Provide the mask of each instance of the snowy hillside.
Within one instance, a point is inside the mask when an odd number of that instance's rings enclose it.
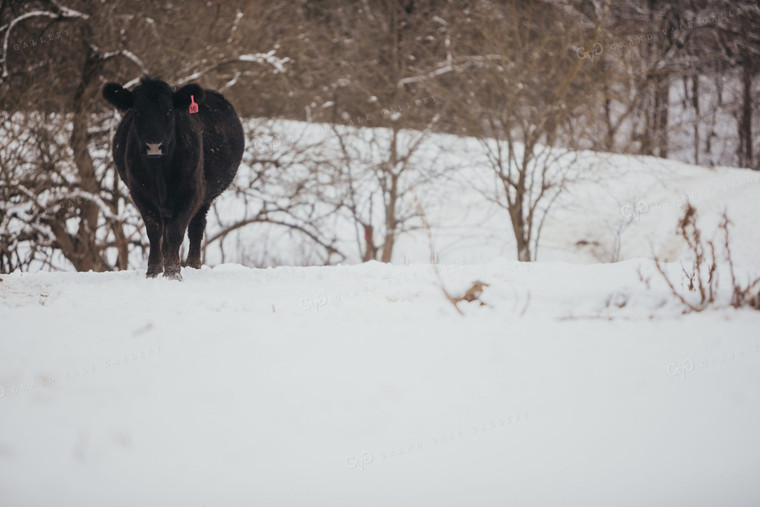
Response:
[[[101,506],[402,505],[419,506],[757,505],[760,500],[760,311],[730,309],[727,266],[721,265],[717,307],[686,316],[648,258],[654,251],[667,260],[668,275],[683,290],[684,245],[673,234],[685,193],[698,208],[704,233],[711,238],[719,215],[726,208],[733,222],[733,253],[740,281],[760,276],[757,174],[735,169],[708,169],[655,159],[584,153],[579,160],[594,169],[593,176],[568,189],[547,221],[537,263],[517,263],[505,213],[479,200],[476,147],[470,139],[434,137],[419,150],[419,164],[435,160],[459,170],[417,192],[433,227],[433,248],[441,264],[429,265],[431,252],[423,229],[400,237],[392,265],[377,262],[323,267],[249,268],[235,263],[240,252],[256,257],[264,242],[287,258],[289,237],[265,226],[240,228],[229,241],[224,264],[211,251],[203,270],[183,269],[183,283],[144,278],[144,268],[116,273],[16,273],[0,275],[0,507]],[[461,316],[443,293],[459,297],[478,280],[487,284],[477,301],[460,303]],[[215,218],[245,211],[231,192],[219,204]],[[285,136],[318,127],[281,121]],[[340,223],[348,245],[354,236],[350,224]],[[305,143],[326,132],[302,134]],[[221,226],[212,219],[209,235]]]
[[[664,159],[580,151],[572,166],[579,176],[554,203],[545,222],[538,249],[538,260],[557,260],[578,263],[606,262],[658,255],[673,262],[682,252],[683,244],[673,237],[674,227],[687,200],[696,206],[707,231],[712,231],[724,209],[734,223],[734,239],[743,244],[735,260],[740,264],[754,264],[755,245],[760,245],[760,230],[754,223],[760,191],[760,174],[754,171],[721,167],[707,168]],[[406,196],[408,207],[412,197],[418,196],[433,230],[435,255],[441,262],[458,264],[468,259],[483,262],[499,257],[516,258],[515,243],[507,212],[483,196],[493,196],[494,182],[482,144],[473,138],[433,134],[424,137],[411,156],[412,175],[400,181],[402,186],[414,185],[415,191]],[[306,174],[308,170],[292,152],[303,151],[309,163],[316,159],[340,160],[341,150],[334,132],[326,125],[300,122],[248,120],[247,129],[252,134],[251,150],[238,174],[240,188],[247,188],[257,169],[251,158],[280,159]],[[306,254],[309,242],[288,229],[259,222],[232,232],[225,241],[223,257],[217,244],[207,249],[207,263],[233,262],[259,266],[320,263]],[[353,157],[354,171],[366,173],[387,155],[389,130],[337,127],[344,134]],[[256,199],[245,204],[235,192],[228,192],[220,198],[209,217],[208,236],[212,236],[222,228],[247,213],[252,216],[261,205]],[[429,262],[431,255],[425,230],[416,230],[399,236],[392,260],[397,263]],[[357,249],[355,224],[343,214],[325,225],[339,237],[338,246],[351,254],[347,261],[353,264],[361,260]],[[399,151],[404,154],[420,138],[420,132],[403,130]],[[368,195],[378,190],[369,184],[357,189],[358,201],[370,202]],[[375,193],[374,224],[383,224],[379,199]],[[434,166],[440,175],[430,180],[426,176]],[[279,186],[273,185],[268,192],[280,192]]]

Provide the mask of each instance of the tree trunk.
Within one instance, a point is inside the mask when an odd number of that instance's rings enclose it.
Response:
[[[692,104],[695,112],[694,131],[694,164],[699,166],[699,157],[700,135],[699,126],[701,121],[700,116],[699,91],[699,75],[694,75],[692,78]]]
[[[610,93],[607,85],[605,83],[604,91],[605,95],[604,106],[604,113],[606,125],[606,132],[604,144],[606,151],[611,152],[614,146],[615,130],[612,119],[611,105],[611,101],[609,97]]]
[[[668,154],[668,134],[669,100],[669,94],[670,82],[668,73],[663,75],[658,75],[656,79],[655,105],[654,138],[656,142],[659,157],[667,158]]]
[[[531,255],[529,245],[527,241],[520,237],[518,240],[517,249],[518,257],[518,261],[523,262],[531,262]]]
[[[644,127],[639,139],[640,143],[639,153],[645,155],[653,155],[652,141],[654,126],[654,109],[650,106],[652,101],[650,101],[651,95],[651,87],[647,78],[643,92],[638,92],[644,97],[639,100],[640,107],[644,115]]]
[[[77,169],[81,188],[90,194],[99,195],[100,191],[96,176],[93,162],[89,152],[87,135],[92,91],[97,82],[100,69],[100,59],[94,51],[88,48],[87,54],[82,69],[79,82],[73,98],[72,132],[70,142],[74,163]],[[98,205],[88,199],[80,199],[76,201],[79,218],[78,234],[72,236],[62,224],[51,228],[56,237],[58,245],[64,255],[74,266],[77,271],[106,271],[110,269],[106,261],[101,256],[96,241],[96,236],[100,211]]]
[[[98,71],[98,57],[90,50],[87,56],[83,67],[81,79],[74,96],[74,111],[72,125],[72,133],[70,143],[72,150],[75,164],[79,174],[79,182],[84,190],[94,195],[99,195],[99,186],[97,181],[93,162],[88,149],[87,134],[89,119],[90,90],[92,82],[97,79]],[[99,209],[96,204],[88,200],[82,200],[79,204],[80,218],[79,235],[82,270],[89,270],[102,271],[107,269],[102,260],[95,244],[99,213]]]
[[[522,262],[527,262],[531,261],[530,243],[530,225],[526,220],[527,214],[523,209],[527,190],[526,173],[530,163],[530,159],[528,155],[534,149],[532,144],[529,146],[525,145],[522,163],[523,165],[519,173],[514,199],[511,204],[510,212],[514,236],[515,235],[518,260]]]
[[[391,176],[391,188],[389,194],[389,200],[386,209],[386,232],[382,252],[381,261],[387,263],[391,261],[393,248],[395,243],[396,230],[397,226],[396,216],[396,206],[398,195],[398,178],[395,174]]]
[[[374,230],[372,225],[362,224],[364,230],[365,248],[365,252],[363,258],[363,262],[367,262],[371,260],[375,260],[377,250],[374,241]]]
[[[749,58],[745,58],[742,68],[743,97],[742,104],[742,112],[741,119],[739,123],[739,166],[753,168],[752,109],[752,79]]]
[[[387,174],[390,178],[390,188],[386,190],[388,194],[385,211],[385,237],[382,252],[381,261],[387,263],[391,261],[393,248],[395,243],[396,232],[397,226],[396,209],[398,197],[398,184],[399,176],[396,172],[398,161],[398,148],[397,143],[398,139],[399,127],[394,123],[392,134],[390,150],[390,158],[388,166],[386,169]]]

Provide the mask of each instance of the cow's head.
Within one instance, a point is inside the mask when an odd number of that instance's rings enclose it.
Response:
[[[173,151],[175,140],[175,115],[179,113],[187,114],[192,95],[195,103],[202,104],[204,97],[204,90],[198,84],[188,84],[175,91],[166,83],[160,80],[145,76],[132,92],[115,83],[108,83],[103,88],[103,95],[106,100],[122,112],[132,111],[133,115],[132,127],[142,154],[149,158],[161,158]]]

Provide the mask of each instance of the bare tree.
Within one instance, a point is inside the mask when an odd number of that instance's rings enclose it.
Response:
[[[426,161],[424,166],[415,158],[422,145],[428,138],[436,119],[423,131],[404,131],[399,127],[400,114],[392,118],[392,127],[377,129],[355,129],[351,127],[335,127],[334,132],[342,154],[333,167],[338,180],[344,184],[344,191],[339,193],[341,202],[336,204],[347,210],[355,229],[357,245],[363,261],[376,260],[391,262],[395,244],[400,235],[419,228],[416,212],[411,204],[415,187],[419,190],[436,181],[446,169],[432,161]]]
[[[114,171],[99,172],[90,150],[92,142],[100,153],[106,148],[102,130],[90,129],[93,97],[97,92],[100,74],[108,60],[126,56],[131,63],[140,62],[133,55],[123,51],[104,52],[94,42],[93,26],[97,21],[89,13],[65,7],[54,1],[42,2],[40,8],[18,13],[1,30],[4,49],[8,47],[15,30],[25,29],[38,34],[39,41],[43,41],[54,33],[77,31],[81,38],[81,58],[60,67],[56,61],[49,69],[51,82],[60,82],[63,71],[70,79],[70,100],[38,102],[43,93],[33,85],[15,94],[26,101],[16,104],[14,116],[25,131],[25,163],[20,167],[6,167],[2,178],[11,202],[27,208],[26,227],[16,228],[31,252],[39,252],[41,245],[47,245],[57,250],[78,270],[102,271],[114,268],[123,269],[127,268],[129,235],[125,229],[124,196],[118,187]],[[30,83],[25,68],[17,69],[10,65],[7,50],[2,57],[2,87]],[[115,257],[109,260],[109,250],[115,250]],[[8,221],[13,215],[5,215]],[[39,25],[40,20],[49,21]]]
[[[575,148],[592,118],[587,112],[598,98],[598,85],[591,79],[587,69],[595,64],[592,59],[577,56],[592,51],[597,33],[586,34],[578,20],[579,14],[571,9],[540,2],[527,6],[518,6],[514,1],[498,9],[483,6],[474,15],[476,23],[468,23],[464,28],[471,32],[470,44],[452,49],[452,54],[465,53],[463,60],[473,63],[458,73],[467,85],[456,89],[459,95],[446,94],[446,101],[456,115],[479,140],[485,155],[484,163],[494,178],[495,192],[484,191],[484,195],[507,211],[515,239],[518,260],[534,261],[543,223],[557,197],[577,175]],[[446,83],[440,93],[451,87]]]
[[[359,2],[334,9],[329,6],[309,6],[307,17],[318,20],[318,24],[309,28],[316,33],[317,64],[331,71],[328,87],[329,94],[320,108],[316,102],[313,117],[345,126],[332,129],[341,154],[333,166],[334,179],[342,184],[339,200],[334,204],[347,212],[354,228],[360,259],[390,262],[398,236],[414,228],[415,214],[409,207],[408,188],[434,178],[438,166],[423,167],[413,161],[418,150],[440,120],[427,83],[415,81],[415,77],[435,54],[442,53],[445,22],[437,14],[449,8],[431,1],[385,0],[380,2]],[[340,51],[342,58],[335,61],[334,51]],[[420,131],[403,130],[414,126]]]
[[[246,146],[243,163],[252,170],[240,171],[236,180],[228,191],[233,197],[226,197],[214,204],[210,218],[209,233],[203,246],[204,258],[212,248],[217,248],[223,262],[226,258],[225,240],[232,235],[246,232],[252,226],[272,226],[301,238],[288,241],[292,251],[299,245],[314,252],[314,256],[300,259],[302,263],[328,264],[345,260],[347,255],[342,251],[334,222],[339,209],[334,194],[339,185],[332,177],[330,152],[326,148],[325,140],[294,128],[284,131],[271,122],[264,121],[245,125],[246,137],[255,141]],[[276,256],[265,253],[253,263],[260,266],[279,262]],[[236,252],[238,261],[246,264],[252,248],[251,241],[242,240],[249,252]],[[232,215],[223,209],[232,203],[237,211]],[[292,257],[287,259],[288,263],[300,262]],[[267,245],[257,245],[265,249]]]
[[[760,100],[753,84],[757,75],[760,71],[760,28],[760,10],[755,2],[754,4],[726,5],[729,13],[734,14],[729,18],[723,17],[715,22],[714,31],[723,57],[729,61],[738,70],[740,86],[740,97],[737,109],[737,132],[739,141],[737,149],[737,166],[760,170],[760,159],[754,152],[753,122],[756,105]]]
[[[149,50],[164,32],[155,28],[158,23],[171,28],[176,32],[182,29],[170,24],[182,7],[153,9],[147,16],[149,2],[131,3],[125,15],[125,4],[81,1],[76,9],[64,6],[56,0],[40,0],[36,6],[1,5],[0,33],[3,51],[0,55],[0,87],[3,91],[3,105],[10,109],[3,119],[11,136],[6,137],[0,151],[9,160],[23,158],[23,164],[3,164],[2,178],[4,238],[2,252],[4,269],[28,268],[35,260],[56,268],[51,259],[58,254],[76,269],[101,271],[129,268],[130,247],[136,246],[144,252],[145,239],[139,225],[134,229],[134,212],[110,160],[110,142],[116,122],[113,112],[107,112],[98,95],[107,75],[135,84],[137,77],[153,68],[166,68],[173,56]],[[276,56],[276,51],[246,52],[242,46],[236,46],[211,63],[205,58],[188,58],[167,67],[176,74],[165,78],[177,82],[205,78],[217,82],[226,78],[228,72],[244,72],[252,67],[281,73],[289,59]],[[175,41],[165,49],[184,44],[183,55],[187,56],[202,43],[207,52],[226,47],[227,34],[220,35],[212,47],[202,33],[195,33],[191,40]],[[217,16],[192,20],[195,26],[210,33],[224,15],[217,9]],[[73,52],[59,41],[61,33],[67,34],[69,44],[77,46]],[[150,60],[144,60],[139,54],[151,54]],[[40,80],[42,70],[49,73]],[[40,66],[37,59],[49,64]],[[142,37],[129,37],[139,32]]]

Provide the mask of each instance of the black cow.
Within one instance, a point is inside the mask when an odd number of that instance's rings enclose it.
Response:
[[[240,120],[232,105],[218,92],[201,88],[198,84],[185,85],[176,91],[165,82],[144,75],[139,84],[132,92],[115,83],[107,83],[103,89],[103,96],[110,103],[125,114],[114,136],[113,157],[121,178],[129,188],[132,199],[143,217],[150,243],[147,277],[155,277],[163,271],[164,277],[181,280],[179,250],[187,229],[190,243],[186,265],[195,268],[201,267],[200,246],[206,224],[206,216],[212,201],[227,188],[234,178],[241,160],[244,147],[244,136]]]

